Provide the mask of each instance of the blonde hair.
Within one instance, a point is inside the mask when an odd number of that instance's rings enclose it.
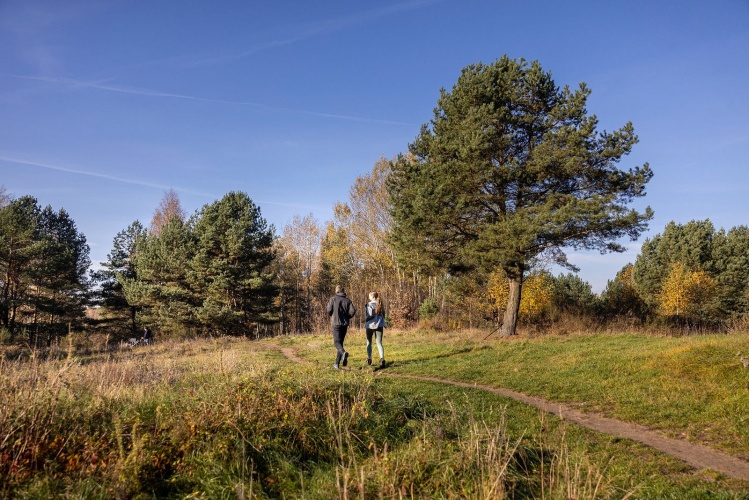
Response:
[[[384,314],[383,312],[383,308],[381,300],[379,295],[378,292],[374,291],[369,293],[369,297],[370,301],[376,301],[375,314],[379,315]]]

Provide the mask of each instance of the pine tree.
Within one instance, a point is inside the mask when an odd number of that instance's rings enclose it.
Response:
[[[200,326],[195,317],[195,308],[201,303],[201,298],[192,289],[188,280],[191,260],[195,251],[194,239],[188,226],[179,218],[172,218],[163,226],[158,234],[151,234],[137,240],[136,251],[134,259],[136,275],[130,279],[120,275],[117,281],[122,283],[123,291],[128,304],[140,310],[140,319],[142,323],[156,325],[164,333],[182,334]]]
[[[618,315],[628,317],[636,317],[640,322],[644,322],[647,316],[647,306],[638,293],[635,287],[634,272],[634,268],[633,264],[629,263],[618,272],[613,280],[609,280],[606,287],[601,296],[601,300],[605,313],[611,315]]]
[[[615,241],[622,237],[638,238],[653,214],[649,208],[642,213],[626,207],[633,199],[643,196],[652,173],[647,164],[626,171],[616,166],[638,140],[630,123],[611,133],[597,133],[597,117],[587,114],[586,102],[590,92],[584,83],[575,91],[559,88],[537,62],[529,63],[504,57],[490,65],[477,64],[466,67],[451,92],[442,90],[431,124],[422,126],[421,133],[409,147],[410,156],[403,156],[393,163],[388,185],[395,224],[393,241],[401,255],[428,257],[434,263],[455,273],[475,266],[487,272],[499,267],[508,278],[509,294],[502,327],[502,335],[514,334],[524,277],[539,254],[550,253],[558,263],[571,268],[562,249],[566,247],[622,252],[624,248]]]
[[[555,306],[560,310],[580,315],[594,314],[597,302],[596,297],[593,293],[591,285],[583,280],[578,276],[572,273],[565,274],[561,274],[553,279],[553,291],[554,295],[553,300]]]
[[[10,202],[0,209],[0,283],[0,321],[3,327],[9,331],[12,340],[16,332],[17,312],[28,304],[30,291],[31,281],[28,271],[33,264],[39,250],[37,226],[41,211],[36,199],[30,196],[24,196]]]
[[[260,210],[245,193],[231,192],[215,203],[206,206],[191,220],[196,250],[191,262],[188,281],[191,289],[202,301],[195,309],[196,320],[207,330],[228,334],[248,333],[253,327],[277,321],[273,301],[277,293],[270,267],[274,257],[273,249],[274,229],[261,217]]]
[[[713,281],[716,286],[709,288],[713,298],[702,309],[699,317],[714,320],[740,317],[749,313],[749,229],[742,225],[727,231],[721,229],[717,231],[708,219],[680,224],[673,222],[668,223],[663,232],[645,241],[635,262],[633,272],[635,289],[648,306],[651,312],[676,316],[673,304],[665,308],[662,305],[664,297],[674,294],[664,292],[663,287],[669,279],[673,282],[674,265],[678,263],[690,272],[704,272],[706,277]]]
[[[41,209],[34,197],[25,196],[11,202],[0,210],[0,267],[3,277],[0,281],[0,318],[4,327],[10,330],[12,336],[19,318],[29,327],[29,335],[45,334],[49,344],[54,337],[66,333],[70,323],[80,321],[83,317],[89,286],[86,273],[90,265],[89,248],[84,235],[77,230],[75,223],[64,209],[56,211],[49,206]]]
[[[131,331],[136,331],[136,316],[137,308],[129,304],[126,300],[122,285],[122,280],[137,279],[137,274],[135,262],[137,242],[147,236],[147,231],[140,222],[136,220],[129,226],[114,237],[112,249],[103,265],[104,269],[96,274],[100,284],[100,296],[104,306],[113,311],[127,311]]]

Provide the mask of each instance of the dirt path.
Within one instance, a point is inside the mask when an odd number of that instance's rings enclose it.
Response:
[[[632,440],[644,444],[683,461],[697,469],[710,469],[738,479],[749,480],[749,463],[733,456],[702,445],[666,437],[644,426],[579,411],[565,404],[553,402],[506,389],[427,376],[406,375],[379,371],[378,376],[384,376],[441,383],[456,386],[483,390],[514,399],[533,406],[584,427],[600,432]],[[301,358],[290,348],[281,348],[282,353],[290,360],[297,363],[312,364]]]

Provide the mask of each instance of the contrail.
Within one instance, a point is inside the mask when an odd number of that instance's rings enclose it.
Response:
[[[320,112],[305,109],[275,106],[249,101],[237,101],[211,98],[171,93],[150,89],[134,87],[128,87],[102,83],[102,81],[86,81],[67,78],[6,74],[4,75],[15,78],[67,85],[74,87],[81,87],[120,93],[148,97],[181,99],[222,104],[246,106],[306,114],[320,117],[387,125],[414,126],[410,123],[395,121]]]
[[[144,181],[131,179],[94,172],[38,162],[0,156],[0,161],[4,162],[41,168],[67,173],[103,179],[116,182],[164,190],[172,189],[173,187]],[[201,196],[210,197],[211,195],[204,193],[183,189],[173,188],[184,193]]]
[[[145,187],[167,191],[171,189],[180,192],[207,198],[216,198],[215,195],[183,188],[176,188],[173,186],[169,186],[105,174],[44,163],[3,156],[0,155],[0,162],[4,162],[41,168],[78,175],[98,178],[110,181]],[[313,209],[319,209],[319,207],[264,200],[254,200],[255,203],[285,207],[290,208]]]

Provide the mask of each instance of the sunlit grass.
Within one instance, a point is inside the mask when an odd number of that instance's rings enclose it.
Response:
[[[522,497],[550,498],[695,497],[707,492],[728,498],[737,496],[748,485],[739,481],[696,475],[684,464],[646,447],[574,426],[522,404],[479,389],[465,389],[438,383],[382,377],[365,363],[364,335],[352,330],[346,343],[351,356],[348,371],[332,370],[334,351],[328,334],[254,341],[227,339],[159,343],[145,348],[110,350],[61,347],[54,356],[0,360],[0,496],[39,498],[62,496],[93,498],[174,497],[221,498],[489,498]],[[740,384],[729,355],[739,337],[676,339],[622,336],[577,336],[483,341],[484,333],[387,332],[385,344],[389,365],[384,373],[421,373],[508,387],[560,400],[587,401],[586,407],[641,418],[665,394],[674,399],[674,407],[715,390],[722,380]],[[729,405],[712,405],[713,425],[694,438],[711,442],[713,433],[726,433],[734,423],[730,414],[717,415],[730,406],[739,419],[746,392],[737,391]],[[690,409],[692,417],[659,420],[661,427],[678,434],[684,421],[693,426],[699,411]],[[726,449],[745,449],[746,438],[733,425],[735,438],[723,438]],[[310,364],[290,363],[277,346],[290,346]],[[639,406],[634,395],[639,391],[647,395]],[[704,367],[704,360],[715,358],[714,368]],[[706,405],[704,400],[687,408]]]
[[[603,412],[610,416],[640,423],[722,448],[728,451],[749,455],[749,436],[747,432],[749,413],[749,370],[744,370],[736,353],[749,344],[749,335],[735,334],[730,336],[703,335],[674,338],[636,335],[583,335],[469,342],[457,335],[452,340],[442,339],[439,349],[431,348],[431,357],[425,356],[413,336],[403,344],[391,343],[395,355],[404,361],[393,369],[404,372],[426,374],[509,388],[555,401],[576,403],[585,409]],[[444,362],[451,350],[458,353],[451,362]],[[431,343],[428,337],[421,336],[422,342]]]

